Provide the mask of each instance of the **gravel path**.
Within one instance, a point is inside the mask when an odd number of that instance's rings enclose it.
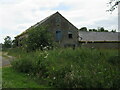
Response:
[[[1,59],[2,57],[2,66],[0,63],[0,67],[2,67],[10,65],[10,63],[9,59],[4,57],[0,56]]]
[[[4,57],[0,55],[0,67],[8,66],[12,65],[10,63],[10,61],[14,59],[13,58],[12,56],[7,56],[7,53],[5,56],[7,57]]]

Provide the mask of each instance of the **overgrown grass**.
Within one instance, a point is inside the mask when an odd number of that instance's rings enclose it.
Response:
[[[59,87],[82,88],[106,88],[120,88],[120,66],[120,62],[117,50],[102,50],[83,48],[77,48],[74,50],[70,48],[66,48],[68,49],[58,49],[46,51],[37,51],[28,53],[23,51],[15,52],[17,49],[12,50],[8,51],[13,55],[16,55],[18,58],[12,62],[13,68],[18,71],[21,72],[29,74],[38,78],[38,82],[42,84],[46,84],[49,86]],[[18,53],[21,52],[23,53]]]
[[[40,85],[33,80],[27,75],[29,74],[25,74],[17,72],[10,67],[5,67],[3,68],[2,69],[2,88],[46,88],[46,86],[42,85]]]

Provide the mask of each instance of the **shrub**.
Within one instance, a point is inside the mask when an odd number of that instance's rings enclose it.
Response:
[[[23,46],[27,48],[27,51],[31,51],[39,49],[43,50],[43,47],[50,46],[52,46],[52,38],[50,37],[52,37],[50,33],[50,31],[49,33],[46,26],[41,27],[41,26],[37,27],[31,27],[28,33],[28,37],[25,39],[23,44],[25,45]]]
[[[25,57],[23,58],[24,57],[16,59],[10,63],[12,64],[12,65],[15,70],[16,68],[16,70],[21,72],[28,73],[32,70],[33,66],[32,68],[33,61],[32,63],[31,57]]]
[[[43,52],[39,51],[41,52],[35,51],[37,52],[32,52],[28,54],[29,53],[24,53],[24,55],[22,55],[18,58],[17,58],[11,62],[12,65],[14,69],[16,69],[18,71],[26,73],[31,73],[35,75],[38,75],[38,73],[40,77],[41,76],[40,73],[42,73],[46,71],[47,63],[47,61],[45,60],[47,57],[48,53],[45,51]]]
[[[42,77],[45,72],[47,72],[47,69],[48,63],[46,59],[48,55],[49,54],[45,51],[43,52],[36,52],[35,55],[36,53],[35,58],[33,64],[33,71],[32,72],[36,75],[38,76],[36,77]]]
[[[111,56],[108,61],[109,62],[114,65],[120,65],[120,56]]]
[[[70,48],[65,48],[67,49],[58,49],[46,51],[39,51],[28,53],[20,56],[22,57],[17,60],[13,61],[13,64],[12,64],[15,69],[22,72],[30,73],[30,75],[33,75],[38,78],[39,82],[44,83],[42,82],[46,82],[47,85],[53,86],[59,88],[63,87],[72,88],[115,88],[120,88],[119,83],[120,85],[120,76],[119,65],[116,63],[119,63],[118,57],[114,57],[118,52],[114,50],[110,51],[111,50],[101,50],[93,49],[81,48],[77,48],[74,50]],[[110,62],[115,63],[115,65],[111,65]],[[113,61],[116,60],[115,62]]]

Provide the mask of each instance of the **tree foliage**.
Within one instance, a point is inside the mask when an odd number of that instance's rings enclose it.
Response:
[[[97,32],[97,29],[89,29],[89,31],[92,31]]]
[[[104,27],[98,27],[98,32],[104,32],[105,31]]]
[[[108,32],[108,30],[105,30],[104,27],[98,27],[98,32]]]
[[[28,36],[24,41],[25,44],[24,44],[28,51],[29,50],[34,50],[39,49],[43,50],[44,47],[47,47],[52,46],[52,40],[50,32],[47,31],[47,27],[45,26],[46,27],[42,27],[38,26],[40,27],[31,27],[28,33]]]
[[[83,28],[79,29],[79,31],[88,31],[92,32],[90,31],[95,32],[108,32],[108,30],[105,30],[104,27],[98,27],[98,29],[89,29],[87,30],[87,27],[81,27]],[[114,30],[114,32],[115,32],[115,31]]]
[[[106,11],[111,11],[111,12],[115,10],[116,7],[117,9],[119,2],[120,4],[120,0],[110,0],[108,4],[110,8],[110,9]]]
[[[79,29],[81,31],[87,31],[87,27],[81,27],[83,28]]]
[[[15,38],[12,42],[12,46],[13,48],[18,46],[18,40]]]
[[[11,48],[12,46],[12,41],[10,36],[6,36],[4,39],[3,49],[4,48]]]
[[[116,32],[116,30],[111,30],[111,32]]]

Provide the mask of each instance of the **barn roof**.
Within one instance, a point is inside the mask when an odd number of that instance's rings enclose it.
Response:
[[[64,17],[57,11],[57,12],[47,17],[36,24],[32,26],[29,28],[19,35],[18,34],[15,38],[19,37],[23,35],[32,27],[33,27],[33,28],[38,26],[42,24],[48,20],[50,18],[56,14],[58,14],[64,18],[66,20],[73,26],[78,29],[77,27],[76,27]]]
[[[20,34],[15,37],[16,38],[24,34],[32,27],[36,27],[40,25],[46,21],[52,16],[57,13],[61,14],[58,12],[55,13],[49,16],[37,23],[26,30]]]
[[[80,31],[79,33],[79,37],[80,37],[82,37],[82,39],[82,40],[81,39],[81,38],[78,39],[80,40],[78,41],[120,41],[118,38],[120,37],[118,37],[120,33],[120,32],[90,32]]]

